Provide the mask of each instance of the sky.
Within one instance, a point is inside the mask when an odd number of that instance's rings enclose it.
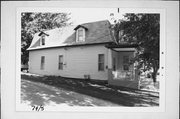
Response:
[[[61,12],[71,13],[70,18],[71,16],[71,21],[72,21],[74,25],[76,25],[89,22],[104,20],[110,20],[111,16],[110,18],[110,13],[114,13],[117,18],[118,15],[118,18],[122,18],[122,13],[117,13],[118,9],[119,8],[63,8],[62,7]]]

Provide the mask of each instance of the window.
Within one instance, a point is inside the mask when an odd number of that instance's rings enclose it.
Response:
[[[59,70],[63,70],[63,55],[60,55],[59,58],[59,63],[58,68]]]
[[[41,39],[41,45],[45,45],[45,36],[42,36]]]
[[[45,38],[43,36],[42,41],[42,45],[45,45]]]
[[[45,62],[45,56],[41,56],[41,70],[45,69],[44,68]]]
[[[129,69],[129,56],[123,56],[123,70],[128,71]]]
[[[84,40],[84,29],[79,29],[77,32],[77,42],[85,41]]]
[[[99,54],[98,57],[98,70],[100,71],[104,71],[104,54]]]

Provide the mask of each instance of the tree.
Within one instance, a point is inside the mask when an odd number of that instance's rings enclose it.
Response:
[[[21,63],[23,64],[27,64],[29,59],[28,60],[29,51],[28,53],[27,49],[30,45],[33,38],[33,35],[38,32],[46,30],[50,30],[51,29],[63,27],[71,24],[72,23],[68,22],[70,18],[69,17],[70,14],[68,13],[38,13],[26,12],[21,14]]]
[[[133,14],[126,14],[124,15],[124,19],[119,22],[115,24],[114,28],[115,34],[116,40],[117,38],[117,43],[123,38],[124,38],[130,43],[134,43],[138,44],[136,56],[133,61],[136,62],[138,62],[138,69],[142,69],[142,67],[144,71],[151,70],[152,70],[152,78],[154,82],[156,82],[156,78],[159,67],[159,49],[160,29],[160,15],[158,14],[135,14],[131,13]],[[119,32],[123,33],[120,38],[120,35],[117,34],[121,33]]]

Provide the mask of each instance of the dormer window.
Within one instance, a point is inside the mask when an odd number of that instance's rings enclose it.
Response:
[[[41,45],[45,45],[45,37],[44,34],[41,38]]]
[[[86,27],[79,25],[73,30],[76,30],[76,42],[84,42],[85,40],[85,34],[86,30],[88,30]]]
[[[46,36],[50,36],[49,35],[43,32],[42,31],[39,35],[40,37],[39,42],[40,40],[40,46],[46,45],[45,44],[45,42]]]
[[[85,40],[84,37],[85,39],[84,34],[85,34],[83,29],[82,28],[78,30],[77,33],[77,42],[81,42]]]

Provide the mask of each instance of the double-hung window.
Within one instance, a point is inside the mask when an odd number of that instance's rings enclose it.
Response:
[[[99,54],[98,57],[98,71],[104,71],[104,54]]]
[[[45,37],[42,37],[41,41],[42,45],[45,45]]]
[[[40,38],[40,46],[46,45],[45,44],[45,35],[42,35]]]
[[[41,56],[41,68],[40,66],[41,70],[44,70],[45,64],[45,56]]]
[[[80,42],[84,41],[84,29],[78,29],[77,34],[77,42]]]
[[[59,61],[58,68],[59,70],[63,70],[63,55],[59,55]]]

